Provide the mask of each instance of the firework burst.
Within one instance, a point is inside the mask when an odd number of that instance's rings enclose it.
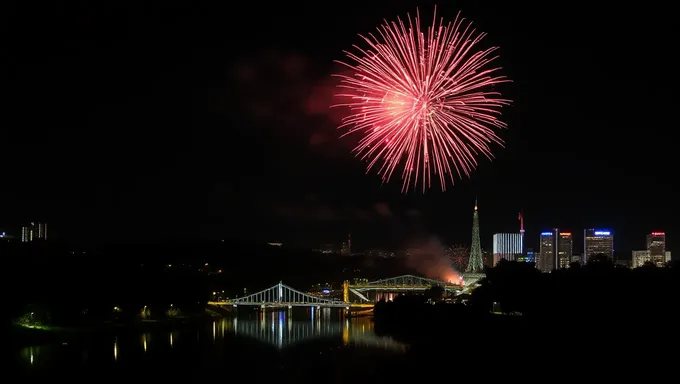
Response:
[[[437,22],[436,9],[432,25],[422,32],[419,13],[413,20],[409,15],[405,24],[400,18],[395,22],[386,22],[377,29],[377,33],[361,37],[367,47],[354,46],[354,52],[345,51],[349,62],[338,62],[350,69],[348,74],[338,74],[343,92],[336,95],[344,100],[334,107],[347,107],[349,111],[339,128],[347,130],[342,136],[358,132],[363,135],[353,152],[368,163],[367,172],[376,167],[384,182],[389,182],[395,171],[399,168],[403,182],[402,192],[421,184],[423,192],[430,187],[433,178],[438,178],[443,192],[449,180],[453,184],[456,177],[468,176],[476,168],[479,155],[492,159],[491,143],[504,144],[494,130],[505,128],[506,124],[499,120],[501,107],[511,102],[492,89],[494,85],[510,81],[496,73],[501,68],[489,68],[489,64],[496,59],[497,46],[482,50],[476,48],[486,34],[477,32],[460,15],[451,23]]]
[[[448,248],[445,252],[445,254],[452,264],[455,269],[459,271],[464,271],[467,266],[469,258],[469,250],[467,247],[460,245],[455,245]]]

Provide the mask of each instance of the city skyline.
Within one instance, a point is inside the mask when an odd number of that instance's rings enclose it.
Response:
[[[538,269],[548,271],[555,267],[566,268],[573,262],[586,263],[589,258],[596,254],[604,254],[612,259],[631,260],[635,263],[636,254],[646,261],[652,261],[659,265],[670,259],[670,249],[665,232],[656,230],[645,234],[646,242],[646,253],[644,255],[641,247],[617,250],[614,231],[607,228],[584,228],[581,236],[575,236],[572,232],[557,228],[541,231],[535,244],[530,240],[526,240],[523,215],[519,213],[519,231],[502,233],[496,232],[492,234],[492,247],[481,247],[486,254],[490,253],[494,264],[501,259],[516,260],[530,253],[538,256],[536,261]],[[4,240],[17,240],[23,242],[30,242],[36,240],[47,240],[47,222],[31,222],[30,225],[21,227],[19,236],[0,227],[0,237]],[[417,242],[410,241],[410,245],[370,245],[359,249],[359,253],[380,251],[393,254],[399,249],[404,250],[435,241],[440,242],[442,254],[446,253],[446,247],[453,246],[444,242],[437,236],[421,237]],[[346,238],[324,243],[317,247],[310,243],[305,246],[325,252],[332,251],[344,256],[352,255],[351,240],[351,233],[348,233]],[[611,238],[604,250],[597,246],[591,249],[587,244],[589,236]],[[265,241],[270,245],[283,246],[282,242]],[[477,199],[473,211],[476,215],[478,211]],[[531,239],[531,232],[527,238]]]
[[[571,7],[558,17],[529,5],[462,1],[454,5],[439,4],[438,15],[452,21],[459,11],[487,36],[482,45],[500,47],[498,63],[513,83],[503,85],[503,94],[514,101],[503,113],[508,129],[500,133],[506,147],[493,146],[494,161],[481,160],[477,170],[442,193],[435,189],[403,195],[399,182],[384,184],[350,153],[352,140],[339,140],[336,114],[328,108],[333,102],[333,60],[342,59],[342,50],[360,41],[356,33],[369,33],[384,20],[415,13],[415,3],[399,2],[360,4],[361,13],[349,2],[331,15],[320,5],[309,5],[303,12],[294,6],[274,5],[265,12],[247,4],[243,6],[268,28],[244,35],[253,26],[243,18],[224,18],[232,9],[222,4],[196,12],[161,5],[163,18],[138,10],[115,11],[104,5],[61,13],[62,20],[31,13],[19,13],[10,22],[9,28],[30,28],[23,45],[9,46],[11,70],[8,92],[13,95],[7,118],[19,123],[2,137],[8,148],[0,153],[3,169],[3,186],[0,190],[0,226],[19,226],[32,219],[50,223],[50,238],[80,243],[143,242],[198,238],[279,241],[294,245],[321,243],[352,233],[353,247],[359,249],[434,236],[451,245],[470,242],[469,211],[474,197],[479,197],[481,246],[491,250],[493,233],[516,232],[518,211],[525,215],[526,244],[535,248],[541,231],[557,227],[577,234],[586,228],[608,228],[616,233],[617,250],[644,249],[646,233],[665,230],[670,248],[677,229],[677,180],[672,140],[660,140],[674,121],[664,111],[670,111],[674,77],[665,77],[665,64],[644,59],[668,47],[665,13],[649,8],[617,10],[618,17],[611,17],[611,10]],[[434,1],[417,5],[423,16],[432,14]],[[620,57],[633,43],[637,54]],[[640,73],[654,74],[623,82]],[[636,20],[639,29],[630,29],[630,19]]]

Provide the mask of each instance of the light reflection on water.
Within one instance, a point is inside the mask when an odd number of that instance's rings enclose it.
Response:
[[[376,348],[399,352],[406,352],[406,346],[388,337],[377,336],[374,332],[374,324],[370,318],[350,318],[332,315],[330,309],[312,310],[303,320],[292,317],[288,311],[274,312],[254,312],[246,316],[216,319],[210,323],[195,328],[162,333],[158,332],[145,332],[135,337],[113,336],[103,336],[95,341],[81,345],[59,344],[28,347],[21,349],[20,354],[21,360],[29,367],[39,366],[43,363],[56,364],[66,356],[69,361],[78,360],[85,363],[89,358],[90,354],[99,361],[107,359],[104,349],[108,349],[108,361],[112,363],[143,358],[147,353],[152,356],[165,350],[183,350],[188,343],[230,344],[229,339],[234,337],[254,339],[275,347],[280,350],[305,342],[324,339],[339,346],[351,346],[365,348]],[[203,347],[209,350],[215,347]]]
[[[341,340],[342,345],[349,346],[358,346],[379,348],[405,352],[406,346],[388,337],[382,337],[375,335],[373,322],[368,318],[345,318],[333,319],[329,310],[320,309],[316,311],[312,310],[311,319],[306,321],[294,320],[284,311],[258,314],[258,319],[229,318],[218,320],[213,323],[213,329],[218,328],[220,333],[213,332],[213,339],[222,338],[229,333],[238,336],[252,338],[275,346],[280,349],[303,342],[318,339],[330,339],[335,338]]]

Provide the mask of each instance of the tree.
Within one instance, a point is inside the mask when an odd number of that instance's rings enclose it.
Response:
[[[445,293],[445,292],[444,288],[438,285],[434,285],[425,291],[425,295],[430,299],[434,301],[440,301],[443,297]]]
[[[175,318],[181,316],[181,312],[178,308],[173,305],[171,305],[169,309],[166,311],[166,315],[171,318]]]

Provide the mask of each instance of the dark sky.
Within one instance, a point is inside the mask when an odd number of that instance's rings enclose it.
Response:
[[[120,242],[200,237],[275,240],[298,244],[338,243],[351,230],[355,247],[397,247],[424,236],[435,236],[445,243],[469,243],[473,200],[479,196],[483,247],[490,247],[493,232],[517,231],[517,211],[524,209],[530,247],[543,228],[558,227],[580,233],[584,227],[612,228],[616,233],[615,247],[622,251],[643,247],[645,232],[665,229],[671,243],[677,226],[676,140],[677,65],[671,5],[649,0],[624,7],[615,2],[595,9],[592,2],[521,4],[505,1],[441,2],[438,13],[449,20],[460,10],[488,35],[485,45],[499,45],[504,73],[515,81],[503,90],[515,103],[503,113],[510,128],[501,134],[507,146],[494,148],[497,157],[493,162],[483,161],[479,170],[444,193],[435,189],[401,195],[399,180],[385,186],[349,153],[352,140],[338,139],[334,117],[326,108],[332,101],[329,90],[334,59],[342,59],[342,50],[359,41],[357,34],[371,32],[381,22],[419,9],[430,16],[433,2],[353,1],[238,5],[227,1],[219,7],[176,2],[112,2],[108,5],[63,5],[5,9],[8,86],[1,135],[0,225],[10,228],[29,220],[48,220],[53,236],[72,242]]]

